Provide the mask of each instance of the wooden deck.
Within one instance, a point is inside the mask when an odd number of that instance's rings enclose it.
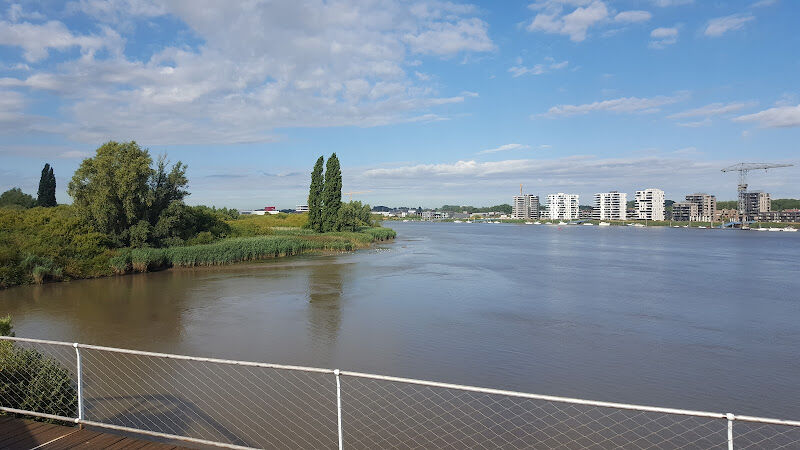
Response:
[[[79,428],[6,417],[0,417],[0,449],[45,449],[49,450],[82,449],[168,450],[185,448],[170,444],[159,443],[113,434]]]

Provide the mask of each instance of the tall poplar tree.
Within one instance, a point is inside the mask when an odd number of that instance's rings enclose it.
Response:
[[[342,188],[342,179],[339,160],[334,152],[327,161],[325,174],[323,194],[323,232],[335,231],[339,231],[338,217],[341,206]]]
[[[308,198],[308,227],[317,232],[323,232],[323,200],[324,178],[323,173],[324,157],[320,156],[314,166],[311,176],[311,181]]]
[[[42,170],[37,195],[37,205],[45,207],[52,207],[57,206],[55,194],[56,188],[56,181],[53,169],[47,162]]]

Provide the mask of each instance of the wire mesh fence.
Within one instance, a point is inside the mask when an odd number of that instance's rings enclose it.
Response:
[[[800,448],[800,422],[571,399],[332,370],[162,354],[87,345],[16,338],[0,337],[0,411],[32,415],[44,420],[57,419],[188,442],[234,448],[570,448],[585,449],[628,448],[777,449]]]

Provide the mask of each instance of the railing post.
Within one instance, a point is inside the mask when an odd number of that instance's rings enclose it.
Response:
[[[335,369],[334,374],[336,378],[337,402],[337,411],[338,433],[338,446],[339,450],[343,449],[342,423],[341,395],[340,374],[339,369]]]
[[[73,346],[76,352],[77,370],[77,385],[78,407],[78,415],[76,423],[80,423],[84,418],[83,414],[84,410],[83,402],[82,381],[82,371],[81,356],[78,343],[74,343]]]
[[[728,450],[734,450],[733,437],[733,422],[735,418],[734,414],[730,413],[726,413],[727,423],[727,434]]]

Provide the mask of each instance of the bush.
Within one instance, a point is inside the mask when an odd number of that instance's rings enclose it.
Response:
[[[77,390],[69,371],[58,362],[35,350],[22,348],[9,341],[0,341],[0,396],[3,406],[48,414],[75,417],[77,413]],[[0,318],[0,335],[13,335],[10,317]]]

